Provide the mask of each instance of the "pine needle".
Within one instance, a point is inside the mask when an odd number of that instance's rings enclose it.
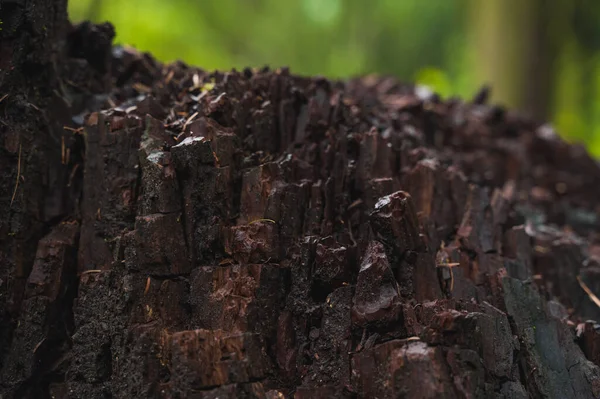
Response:
[[[15,186],[11,200],[10,206],[11,208],[14,201],[18,187],[21,174],[21,156],[22,146],[23,145],[19,144],[18,167],[16,182]]]
[[[147,279],[146,285],[144,291],[144,295],[146,295],[149,291],[151,283],[151,279],[149,276]]]
[[[599,307],[600,307],[600,300],[591,290],[582,280],[580,276],[577,276],[577,280],[582,289],[583,289],[592,301]]]
[[[276,221],[272,219],[262,218],[261,219],[257,219],[250,222],[248,223],[250,224],[262,222],[267,222],[271,223],[276,224]]]
[[[81,273],[80,274],[81,276],[89,274],[101,273],[103,271],[99,269],[91,269],[93,270],[88,270]]]

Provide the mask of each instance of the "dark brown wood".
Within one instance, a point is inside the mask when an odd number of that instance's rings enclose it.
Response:
[[[109,24],[68,26],[62,1],[24,3],[48,19],[49,35],[26,56],[24,26],[16,25],[14,36],[1,36],[1,50],[16,67],[1,75],[7,96],[0,100],[0,322],[0,395],[4,398],[427,398],[595,398],[600,396],[600,338],[594,321],[600,317],[593,293],[600,293],[600,252],[599,230],[600,166],[581,149],[561,141],[550,128],[515,116],[512,112],[485,104],[486,90],[472,102],[444,101],[387,78],[365,77],[342,82],[293,76],[286,68],[211,73],[179,63],[164,65],[132,49],[110,47],[114,33]]]

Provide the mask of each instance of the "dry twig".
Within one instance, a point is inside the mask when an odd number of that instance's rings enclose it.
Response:
[[[577,280],[582,289],[583,289],[592,301],[599,307],[600,307],[600,300],[591,290],[583,281],[580,276],[577,276]]]
[[[11,200],[10,206],[11,208],[14,201],[18,187],[21,174],[21,156],[22,146],[20,143],[19,146],[18,165],[16,182],[15,186]]]

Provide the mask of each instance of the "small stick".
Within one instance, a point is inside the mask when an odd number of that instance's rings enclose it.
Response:
[[[450,292],[453,292],[454,282],[454,277],[452,268],[460,265],[460,263],[439,263],[441,264],[437,264],[436,267],[447,267],[450,273],[450,286],[449,288]]]
[[[69,131],[70,131],[74,133],[81,133],[83,131],[83,127],[77,128],[77,129],[66,126],[63,126],[63,129]]]
[[[261,222],[269,222],[275,224],[276,224],[276,221],[272,219],[262,218],[261,219],[257,219],[250,222],[247,224],[251,224]]]
[[[358,206],[362,204],[363,202],[363,200],[361,199],[357,199],[348,206],[347,210],[349,211]]]
[[[577,280],[582,289],[583,289],[592,301],[599,307],[600,307],[600,300],[591,290],[582,280],[580,276],[576,276]]]
[[[19,144],[18,167],[16,183],[15,186],[13,194],[11,200],[10,206],[11,208],[14,201],[18,187],[21,173],[21,154],[22,146],[23,145]]]
[[[100,273],[103,271],[99,269],[91,269],[93,270],[88,270],[81,273],[81,275],[83,275],[95,273]]]
[[[169,84],[169,83],[173,77],[174,76],[174,72],[176,71],[172,70],[167,74],[165,81],[165,84]]]
[[[69,175],[69,180],[67,186],[68,187],[70,187],[75,174],[78,169],[80,164],[76,164],[72,170],[70,176]]]
[[[33,350],[33,353],[36,353],[40,346],[45,342],[46,338],[44,338],[39,342],[37,343]]]
[[[40,108],[35,105],[31,103],[26,103],[30,106],[36,110],[40,112],[41,112]]]
[[[144,294],[145,296],[148,292],[151,284],[151,279],[149,276],[147,279],[146,285],[144,290]]]
[[[61,136],[61,162],[64,166],[66,164],[65,159],[65,145],[64,136]]]
[[[190,116],[186,121],[183,126],[182,131],[186,131],[185,130],[189,123],[191,123],[196,117],[196,116],[200,113],[196,112]]]

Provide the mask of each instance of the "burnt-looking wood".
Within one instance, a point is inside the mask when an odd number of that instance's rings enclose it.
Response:
[[[132,49],[110,47],[114,32],[110,24],[68,26],[64,1],[12,2],[2,6],[0,128],[0,394],[4,398],[160,397],[229,398],[347,398],[392,397],[594,398],[600,396],[599,336],[595,322],[600,313],[585,289],[600,293],[600,258],[598,209],[600,166],[581,149],[562,142],[549,127],[520,118],[509,111],[486,105],[484,93],[471,103],[443,101],[388,78],[358,78],[343,82],[293,76],[286,68],[211,73],[179,63],[164,65]]]

